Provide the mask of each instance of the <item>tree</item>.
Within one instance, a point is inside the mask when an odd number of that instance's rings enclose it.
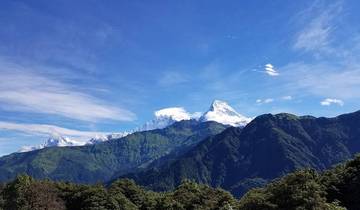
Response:
[[[121,196],[120,194],[124,195],[130,202],[134,204],[140,208],[145,205],[149,205],[148,203],[149,201],[147,197],[147,194],[144,189],[137,185],[136,185],[134,181],[129,179],[121,179],[116,181],[110,186],[109,191],[116,194]]]
[[[308,209],[319,210],[340,209],[344,209],[335,202],[329,204],[326,199],[326,194],[325,187],[320,182],[320,176],[315,170],[302,170],[290,174],[266,186],[265,188],[252,190],[247,193],[240,201],[239,208],[245,210],[249,209],[254,210],[260,209],[295,210],[303,210]]]
[[[4,202],[5,202],[3,197],[3,193],[5,186],[4,184],[0,183],[0,210],[3,210],[4,206]]]
[[[236,201],[233,196],[229,193],[221,189],[215,189],[210,187],[206,185],[198,184],[185,180],[172,194],[171,192],[171,197],[185,209],[222,209],[220,208],[226,209],[230,209],[236,205]]]
[[[36,210],[63,210],[65,209],[65,205],[63,200],[59,197],[60,193],[59,191],[53,183],[49,181],[34,181],[29,187],[29,188],[26,193],[27,202],[28,202],[31,209]]]
[[[53,183],[48,181],[36,181],[30,177],[25,175],[20,175],[12,182],[6,185],[3,191],[4,201],[4,209],[15,210],[61,210],[65,209],[64,203],[59,196],[59,192]]]
[[[327,194],[327,199],[332,202],[336,202],[338,201],[349,210],[355,210],[359,209],[360,203],[360,155],[357,155],[354,159],[344,164],[341,164],[331,170],[324,173],[321,180],[323,184],[326,188]]]
[[[6,186],[3,192],[3,196],[5,201],[4,204],[4,209],[11,210],[30,210],[31,208],[28,201],[28,193],[29,187],[34,181],[30,176],[24,175],[19,175],[17,178]]]

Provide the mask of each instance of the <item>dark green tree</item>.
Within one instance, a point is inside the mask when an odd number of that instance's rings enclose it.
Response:
[[[319,210],[344,209],[335,203],[328,203],[326,200],[326,192],[324,186],[320,184],[320,178],[317,172],[313,170],[302,170],[290,174],[277,181],[275,181],[264,188],[251,190],[240,201],[239,208],[246,210],[270,209],[283,210],[304,210],[308,209]]]
[[[230,209],[236,205],[236,201],[231,194],[221,189],[215,189],[210,187],[206,185],[198,184],[186,180],[182,182],[182,183],[171,195],[176,202],[181,204],[182,208],[187,209],[222,209],[220,208],[226,209]]]
[[[9,210],[29,210],[32,208],[31,207],[28,201],[28,193],[30,185],[35,181],[29,176],[23,175],[19,175],[15,180],[8,184],[6,186],[3,192],[3,196],[5,201],[4,204],[4,209]]]
[[[349,210],[355,210],[359,209],[360,203],[360,155],[357,155],[354,159],[344,164],[339,165],[333,169],[325,172],[322,177],[322,183],[326,186],[327,196],[328,200],[334,202],[338,201]]]

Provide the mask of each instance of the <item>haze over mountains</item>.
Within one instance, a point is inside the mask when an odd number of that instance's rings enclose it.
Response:
[[[135,132],[138,132],[164,128],[176,122],[184,120],[189,120],[193,119],[198,120],[201,122],[214,121],[225,125],[238,126],[244,126],[252,120],[244,116],[235,111],[230,105],[223,101],[218,100],[214,100],[210,107],[208,111],[203,114],[201,112],[189,113],[185,109],[181,107],[177,107],[165,108],[154,112],[154,119],[146,123],[142,126],[134,129],[130,131],[126,131],[104,135],[99,135],[95,136],[87,141],[81,141],[64,136],[62,136],[56,133],[47,139],[43,144],[35,146],[23,146],[18,152],[26,152],[34,150],[41,149],[48,147],[80,146],[99,143],[113,139],[117,139],[128,135]]]

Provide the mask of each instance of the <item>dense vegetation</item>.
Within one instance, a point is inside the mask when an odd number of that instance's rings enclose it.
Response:
[[[0,185],[0,209],[13,210],[60,210],[64,209],[75,210],[113,210],[124,209],[128,210],[147,209],[165,210],[210,209],[269,210],[311,210],[357,210],[360,205],[360,155],[353,160],[320,174],[312,169],[304,169],[290,174],[272,182],[263,188],[252,189],[239,200],[235,199],[230,193],[220,189],[215,189],[201,184],[185,181],[173,191],[160,193],[145,190],[127,178],[115,181],[107,189],[101,185],[87,185],[56,182],[45,180],[36,180],[26,175],[19,176],[14,180],[4,185]]]
[[[194,120],[189,120],[176,123],[164,129],[160,129],[149,131],[134,133],[123,138],[111,140],[100,144],[76,147],[55,147],[24,153],[16,153],[0,158],[0,181],[7,181],[15,178],[17,174],[24,173],[28,174],[33,177],[39,179],[49,178],[53,180],[71,181],[77,183],[95,183],[99,181],[105,182],[112,179],[114,175],[118,176],[138,169],[143,168],[162,157],[169,156],[175,157],[193,146],[206,137],[217,134],[224,130],[227,126],[214,122],[207,122],[201,123]]]
[[[156,191],[170,190],[175,188],[183,179],[188,179],[215,187],[220,187],[229,191],[238,198],[251,188],[265,185],[269,181],[284,174],[303,168],[312,168],[318,170],[324,170],[339,162],[352,158],[354,154],[360,151],[360,111],[333,118],[317,118],[309,116],[300,117],[289,114],[280,114],[274,115],[268,114],[260,116],[255,119],[243,129],[231,127],[219,134],[205,139],[188,152],[180,156],[174,161],[164,164],[158,169],[151,169],[137,173],[128,174],[122,177],[132,178],[139,184]]]

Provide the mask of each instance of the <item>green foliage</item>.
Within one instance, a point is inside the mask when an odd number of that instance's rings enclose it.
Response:
[[[107,188],[101,185],[86,185],[61,182],[54,182],[46,180],[37,180],[25,175],[21,175],[11,182],[0,186],[0,209],[13,210],[61,210],[65,209],[72,210],[186,210],[190,209],[199,210],[223,210],[227,209],[252,210],[357,210],[359,206],[360,166],[360,155],[356,158],[343,164],[337,166],[332,169],[319,173],[311,169],[299,170],[275,180],[264,187],[252,189],[239,200],[235,199],[230,193],[218,188],[213,188],[203,184],[199,184],[186,180],[181,183],[177,188],[172,191],[159,193],[146,190],[142,187],[136,184],[133,180],[125,179],[116,180]]]
[[[214,189],[206,185],[198,184],[189,181],[185,181],[169,195],[175,202],[178,208],[183,209],[230,209],[236,205],[236,201],[230,193],[220,189]]]
[[[33,180],[31,177],[24,175],[20,175],[22,176],[19,176],[12,182],[6,186],[3,192],[3,196],[5,200],[4,204],[4,208],[7,209],[11,210],[22,209],[30,209],[30,207],[28,201],[28,196],[27,198],[29,188]]]
[[[1,183],[0,184],[0,210],[3,210],[4,203],[5,201],[3,196],[3,192],[5,185]]]
[[[48,181],[36,181],[30,177],[25,175],[19,175],[15,180],[8,184],[6,186],[2,192],[4,199],[4,209],[11,210],[36,210],[49,209],[60,210],[65,209],[63,203],[62,199],[58,196],[59,194],[58,189],[54,185],[54,184]]]
[[[259,188],[251,190],[240,199],[238,209],[245,210],[261,210],[265,209],[269,210],[273,209],[280,210],[284,209],[291,210],[303,210],[307,209],[322,210],[358,210],[360,205],[360,157],[358,154],[354,159],[343,164],[338,165],[332,169],[326,171],[320,174],[313,170],[302,170],[289,174],[278,180],[274,181],[263,188]]]
[[[115,181],[109,188],[105,188],[101,185],[83,185],[60,182],[53,182],[45,180],[35,180],[28,176],[23,175],[17,177],[15,180],[7,184],[1,192],[4,197],[4,203],[0,205],[0,209],[13,210],[62,210],[64,209],[73,210],[163,210],[207,209],[230,209],[236,205],[236,200],[229,193],[219,189],[214,189],[205,185],[201,185],[190,182],[184,182],[174,192],[159,193],[148,191],[137,185],[132,180],[124,179]]]
[[[294,209],[326,209],[326,203],[325,192],[322,186],[318,182],[318,175],[315,171],[311,170],[305,170],[301,171],[298,171],[270,184],[265,188],[261,190],[250,191],[240,203],[244,209],[252,209],[247,207],[250,205],[253,205],[251,197],[257,199],[256,202],[266,206],[270,209],[277,209],[281,210]]]
[[[327,196],[328,200],[335,202],[340,202],[340,204],[344,206],[350,210],[355,210],[359,209],[360,203],[360,155],[357,155],[354,160],[352,160],[344,164],[342,164],[329,171],[325,172],[321,180],[325,187],[327,192],[328,192]]]
[[[125,179],[115,181],[110,187],[109,190],[110,194],[119,194],[123,195],[133,203],[141,209],[146,209],[154,207],[156,204],[155,197],[155,193],[147,191],[144,190],[144,189],[137,185],[135,183],[133,180]]]
[[[320,177],[314,170],[302,170],[288,175],[281,179],[270,184],[262,189],[257,189],[249,191],[240,201],[240,209],[249,210],[263,209],[290,210],[292,209],[297,210],[304,210],[311,209],[318,210],[339,209],[343,209],[335,203],[328,203],[326,199],[326,191],[319,181]]]

